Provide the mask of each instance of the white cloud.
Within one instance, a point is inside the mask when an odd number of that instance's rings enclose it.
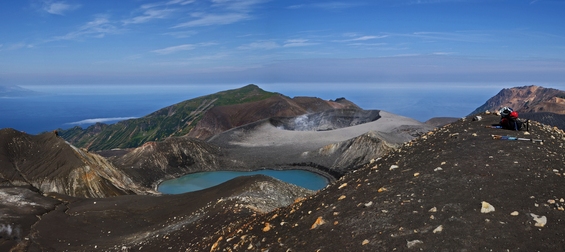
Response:
[[[174,28],[193,27],[204,26],[221,25],[225,25],[248,19],[251,17],[244,13],[239,13],[217,14],[194,13],[191,15],[197,19],[188,22],[182,23],[173,27]]]
[[[238,47],[238,49],[248,50],[259,49],[263,49],[268,50],[278,48],[281,46],[276,43],[277,42],[271,41],[258,41],[260,42],[255,42]]]
[[[85,37],[89,37],[100,38],[105,37],[106,34],[114,34],[119,32],[119,29],[110,22],[108,18],[103,16],[100,16],[89,22],[82,26],[77,30],[66,34],[66,35],[56,37],[49,41],[64,40],[79,39]]]
[[[16,43],[14,44],[6,45],[0,44],[0,51],[11,51],[18,50],[24,48],[32,48],[35,46],[31,44],[21,43]]]
[[[344,36],[349,37],[351,37],[351,39],[340,40],[334,41],[337,42],[349,42],[364,41],[376,39],[379,39],[389,37],[389,35],[373,36],[360,36],[354,33],[346,33],[348,34],[344,34]]]
[[[388,36],[363,36],[350,40],[353,41],[364,41],[374,39],[380,38],[384,38]]]
[[[354,46],[369,46],[373,47],[378,46],[384,46],[388,44],[386,43],[369,43],[357,42],[355,43],[350,43],[347,45]]]
[[[81,7],[79,6],[81,5],[74,5],[68,4],[62,1],[58,2],[45,1],[43,5],[43,10],[48,13],[56,15],[63,15],[67,12],[75,10]]]
[[[172,32],[164,33],[164,35],[169,35],[176,38],[185,38],[193,36],[197,34],[197,32],[195,31],[180,31],[178,32]]]
[[[168,2],[167,1],[167,5],[177,4],[184,5],[190,4],[195,2],[195,0],[172,0]]]
[[[284,47],[299,47],[308,46],[317,45],[318,43],[307,42],[310,40],[304,39],[289,39],[291,40],[287,40],[283,46]]]
[[[208,10],[204,12],[194,12],[190,14],[193,20],[176,25],[172,28],[197,27],[219,25],[226,25],[250,19],[252,18],[251,12],[255,9],[257,5],[270,1],[271,0],[212,0]],[[179,3],[186,3],[179,0],[173,0],[170,2]]]
[[[241,12],[250,12],[254,6],[269,1],[267,0],[212,0],[213,5],[211,6],[223,8],[229,10]]]
[[[137,16],[123,21],[124,24],[138,24],[148,22],[154,19],[162,19],[166,18],[172,13],[176,11],[177,10],[171,9],[164,9],[160,10],[154,9],[148,9],[144,11],[143,15]]]
[[[72,125],[92,124],[98,123],[111,122],[115,122],[119,121],[132,119],[136,119],[138,117],[113,117],[111,118],[97,118],[81,120],[81,121],[67,123],[67,124]]]
[[[305,4],[293,5],[286,8],[291,9],[297,9],[310,8],[328,10],[338,10],[357,7],[362,5],[364,5],[360,3],[344,2],[335,1],[331,2],[319,3],[309,4]]]
[[[400,36],[414,37],[429,40],[444,40],[448,41],[471,42],[484,42],[490,39],[488,34],[475,31],[469,32],[415,32],[411,34],[396,34]]]
[[[195,2],[195,0],[170,0],[172,1],[164,2],[157,2],[146,4],[141,5],[140,9],[149,9],[163,6],[172,5],[185,5],[190,4]]]
[[[197,47],[193,44],[182,44],[184,45],[173,46],[165,48],[152,51],[153,52],[159,54],[165,55],[166,54],[170,54],[182,51],[192,50],[196,48]]]

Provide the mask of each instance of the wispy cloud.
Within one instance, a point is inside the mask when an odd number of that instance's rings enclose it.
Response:
[[[97,123],[114,122],[125,120],[134,119],[138,118],[136,117],[112,117],[110,118],[97,118],[87,119],[79,121],[67,123],[66,124],[70,125],[74,125],[93,124]]]
[[[52,1],[44,1],[43,3],[42,10],[48,13],[56,15],[63,15],[67,12],[75,10],[81,7],[81,5],[75,4],[69,4],[63,1],[54,2]]]
[[[361,42],[358,42],[354,43],[350,43],[347,45],[356,46],[369,46],[373,47],[378,46],[384,46],[388,44],[386,43],[367,43]]]
[[[346,37],[350,37],[351,38],[340,40],[336,40],[333,42],[349,42],[366,41],[376,39],[380,39],[385,38],[390,36],[388,35],[384,35],[376,36],[372,35],[368,36],[367,35],[363,36],[353,33],[348,33],[343,35]]]
[[[35,47],[31,44],[21,43],[16,43],[8,45],[0,44],[0,52],[3,51],[11,51],[20,49],[25,48],[30,48]]]
[[[404,4],[408,5],[425,4],[439,4],[443,3],[460,2],[466,2],[479,1],[477,0],[412,0],[404,2]]]
[[[157,2],[145,4],[141,5],[140,9],[148,9],[165,6],[174,5],[185,5],[190,4],[196,2],[195,0],[171,0],[167,2]]]
[[[147,9],[142,13],[144,14],[128,19],[127,19],[122,22],[126,25],[131,24],[138,24],[148,22],[155,19],[162,19],[166,18],[170,16],[170,14],[174,13],[176,10],[172,9]]]
[[[270,1],[268,0],[211,0],[211,4],[207,10],[203,12],[195,12],[189,13],[193,20],[179,24],[172,27],[174,28],[197,27],[219,25],[226,25],[246,20],[252,19],[253,15],[251,14],[258,5]]]
[[[245,50],[256,50],[254,49],[263,50],[268,50],[280,48],[303,47],[307,46],[311,46],[319,44],[320,43],[309,42],[309,40],[305,39],[290,39],[285,41],[282,45],[276,42],[271,40],[267,41],[259,41],[239,46],[238,49]]]
[[[87,23],[78,28],[76,31],[70,32],[65,35],[56,37],[55,37],[49,41],[81,39],[85,37],[102,38],[109,34],[114,34],[119,33],[120,29],[110,22],[108,18],[104,16],[98,16],[94,20]]]
[[[233,23],[248,19],[250,19],[250,15],[243,13],[237,13],[219,14],[197,13],[193,13],[191,16],[197,19],[188,22],[182,23],[173,27],[173,28],[196,27],[202,26],[223,25],[231,24]]]
[[[173,46],[161,49],[151,51],[158,54],[162,54],[162,55],[175,53],[180,51],[184,51],[191,50],[195,49],[197,47],[193,44],[182,44],[184,45]]]
[[[260,42],[255,42],[244,45],[238,47],[238,49],[247,50],[259,49],[268,50],[282,47],[280,45],[273,41],[258,41]]]
[[[318,43],[309,42],[309,40],[305,39],[289,39],[291,40],[287,40],[283,46],[284,47],[297,47],[310,46],[320,44]]]
[[[449,41],[468,42],[481,42],[489,39],[489,35],[485,33],[472,31],[470,32],[416,32],[409,34],[399,35],[402,36],[413,37],[425,39],[430,40],[445,40]]]
[[[305,4],[293,5],[286,8],[291,9],[298,9],[311,8],[327,10],[338,10],[352,8],[364,5],[362,3],[346,2],[341,2],[335,1],[333,2],[319,3],[309,4]]]
[[[190,4],[195,2],[197,0],[172,0],[166,3],[169,4],[176,4],[185,5]]]
[[[157,19],[163,19],[168,18],[174,13],[181,10],[175,7],[171,7],[171,5],[178,5],[182,6],[194,3],[196,0],[172,0],[167,2],[158,2],[146,4],[141,5],[137,12],[142,12],[142,14],[122,21],[124,25],[132,24],[136,24],[145,23]]]
[[[215,7],[223,8],[227,10],[235,11],[240,12],[250,12],[256,5],[270,1],[268,0],[212,0],[212,6]]]
[[[191,44],[185,44],[174,46],[164,48],[151,51],[151,52],[163,55],[175,53],[183,51],[187,51],[196,49],[198,47],[204,47],[216,45],[218,44],[214,42],[203,42],[205,43]]]
[[[197,34],[197,32],[195,31],[180,31],[178,32],[170,32],[164,33],[164,35],[168,35],[177,38],[186,38],[191,37]]]

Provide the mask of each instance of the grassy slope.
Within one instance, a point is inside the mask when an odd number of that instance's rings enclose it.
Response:
[[[220,106],[238,104],[262,100],[277,94],[265,91],[254,85],[248,85],[238,89],[224,91],[209,95],[203,96],[182,102],[159,110],[141,118],[122,121],[111,125],[94,125],[86,129],[81,129],[79,126],[68,130],[61,130],[60,135],[71,142],[76,146],[88,148],[92,150],[100,150],[116,148],[124,148],[137,147],[148,141],[162,140],[171,136],[182,136],[188,134],[201,118],[206,111],[215,106]]]

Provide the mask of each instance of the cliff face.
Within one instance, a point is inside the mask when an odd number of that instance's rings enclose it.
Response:
[[[8,183],[14,185],[29,185],[44,193],[53,192],[80,197],[105,197],[129,194],[142,191],[127,175],[117,169],[105,159],[98,155],[84,151],[68,144],[54,133],[47,133],[35,136],[16,131],[12,129],[2,129],[0,133],[0,176]]]
[[[492,111],[497,111],[503,107],[510,107],[517,111],[522,113],[543,112],[549,112],[559,114],[565,114],[565,92],[560,90],[549,88],[545,88],[537,86],[525,86],[523,87],[518,87],[501,90],[499,93],[488,100],[481,106],[471,113],[471,115],[481,113],[487,110]]]

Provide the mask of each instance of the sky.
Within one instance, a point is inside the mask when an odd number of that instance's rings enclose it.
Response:
[[[0,84],[25,85],[171,85],[265,84],[280,83],[294,84],[307,83],[327,84],[356,83],[360,85],[393,85],[397,83],[432,83],[439,85],[458,83],[479,83],[486,86],[491,83],[542,84],[556,85],[565,83],[565,0],[359,0],[337,1],[307,0],[95,0],[3,0],[0,4]]]

